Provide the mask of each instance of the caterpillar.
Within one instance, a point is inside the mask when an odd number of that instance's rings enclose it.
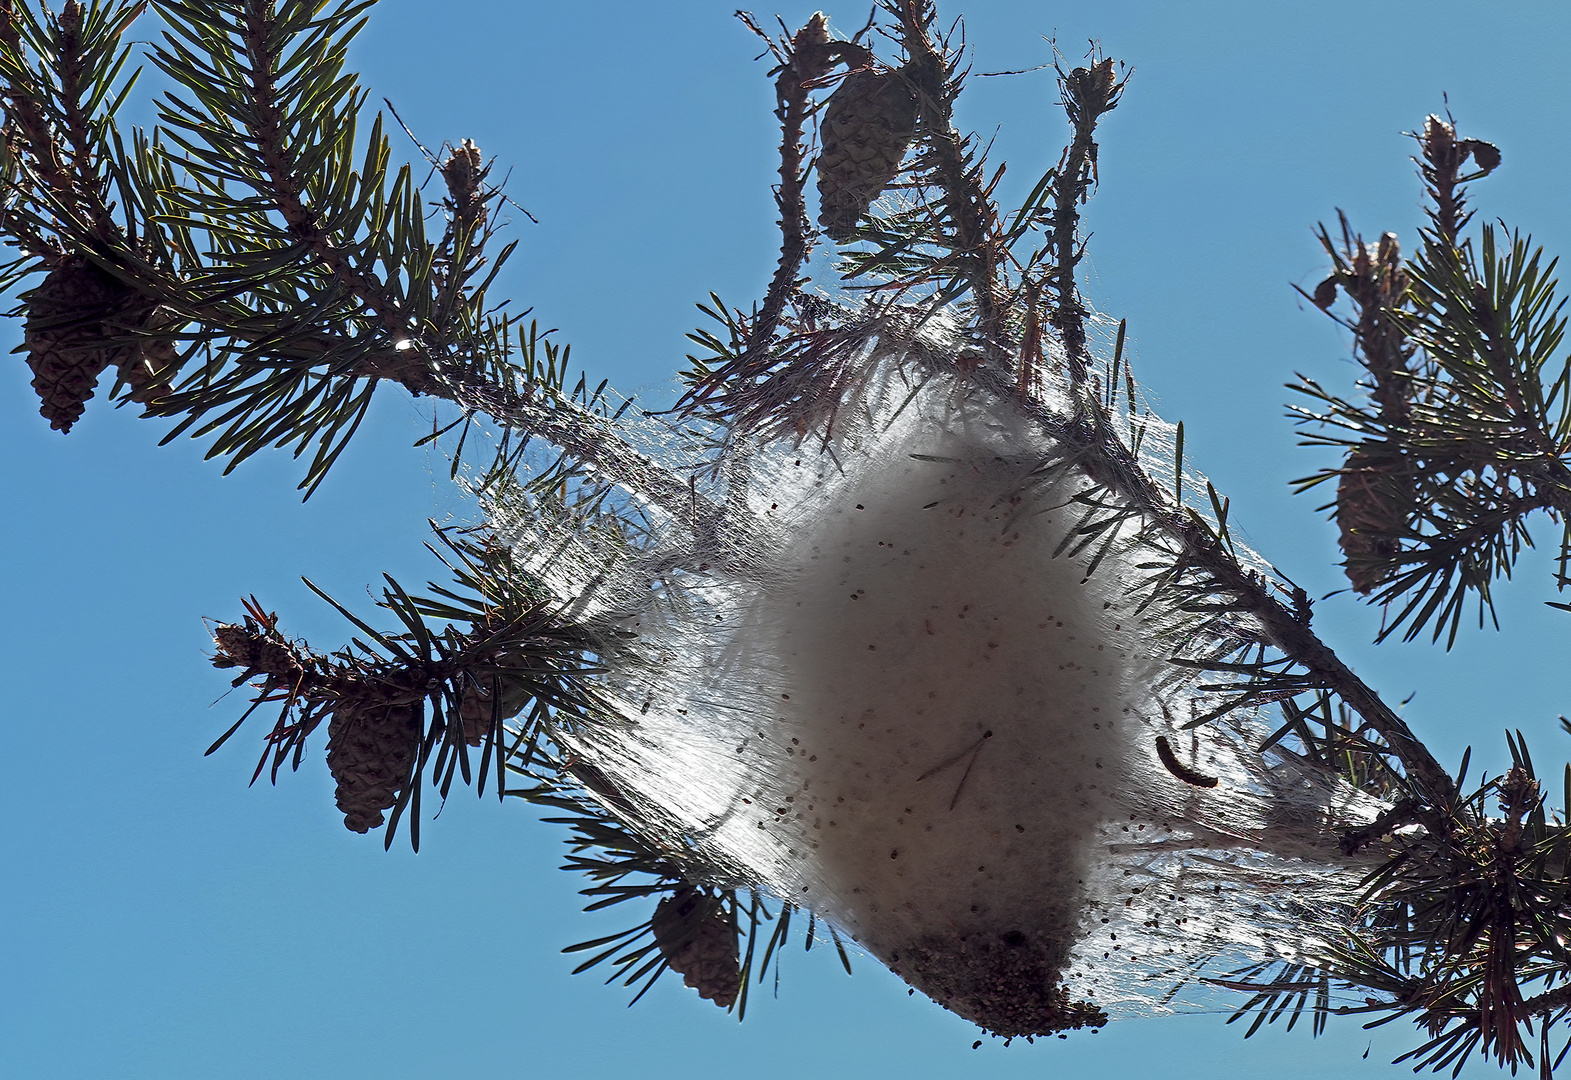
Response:
[[[1218,778],[1204,775],[1191,769],[1180,762],[1167,739],[1163,736],[1156,736],[1156,746],[1159,758],[1166,769],[1177,778],[1186,783],[1196,787],[1209,788],[1217,786]]]

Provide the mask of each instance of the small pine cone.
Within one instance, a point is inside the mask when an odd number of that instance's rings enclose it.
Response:
[[[1517,765],[1510,769],[1499,782],[1499,804],[1505,818],[1518,821],[1536,805],[1541,786],[1523,766]]]
[[[54,268],[28,298],[25,334],[28,362],[35,376],[31,383],[41,400],[40,412],[56,430],[66,433],[85,410],[85,404],[93,395],[99,375],[117,359],[121,349],[107,346],[103,320],[118,311],[132,290],[84,259],[71,259]]]
[[[478,146],[471,140],[465,139],[459,147],[454,149],[440,167],[450,192],[457,198],[471,199],[478,189],[478,185],[483,172],[483,160]]]
[[[470,670],[474,681],[467,680],[468,686],[460,702],[460,713],[466,740],[470,746],[480,746],[491,729],[494,712],[492,693],[500,694],[500,720],[509,720],[518,715],[534,698],[536,687],[528,681],[504,670],[482,666]],[[507,654],[494,655],[492,659],[505,667],[514,662]]]
[[[808,50],[823,50],[830,44],[830,37],[827,17],[821,12],[815,12],[804,26],[793,35],[792,48],[793,54],[800,54]]]
[[[180,367],[180,354],[175,340],[163,337],[148,337],[140,340],[120,361],[119,370],[120,377],[129,388],[129,399],[135,403],[145,405],[172,392],[172,381]],[[167,309],[156,308],[139,321],[143,331],[155,331],[171,328],[178,321]]]
[[[1356,592],[1367,595],[1387,576],[1391,561],[1401,550],[1400,536],[1404,530],[1415,497],[1404,461],[1398,449],[1385,447],[1359,447],[1350,454],[1343,468],[1338,487],[1336,516],[1340,527],[1340,546],[1345,556],[1344,571]]]
[[[466,230],[473,231],[484,223],[486,213],[482,187],[489,170],[484,164],[479,147],[471,140],[465,139],[460,146],[454,149],[440,167],[456,214]]]
[[[1428,162],[1441,174],[1454,177],[1466,156],[1457,145],[1455,127],[1434,114],[1426,118],[1422,140],[1424,155]]]
[[[741,982],[738,945],[734,927],[718,906],[710,907],[708,897],[700,890],[684,885],[659,902],[651,922],[657,947],[671,969],[684,977],[684,984],[697,990],[700,996],[723,1008],[730,1008],[738,994]]]
[[[247,674],[259,673],[271,676],[288,685],[298,682],[304,668],[300,658],[285,644],[259,629],[253,624],[246,626],[231,624],[218,624],[212,632],[218,650],[213,660],[214,667],[226,668],[241,667]]]
[[[859,219],[896,174],[915,133],[919,104],[902,73],[859,71],[848,76],[830,97],[822,124],[822,151],[817,165],[820,202],[819,221],[828,236],[837,241],[850,238]]]
[[[459,711],[465,739],[469,746],[480,746],[491,728],[494,711],[491,686],[488,682],[482,686],[470,685],[461,699]]]
[[[1082,116],[1093,121],[1107,110],[1118,86],[1114,58],[1108,57],[1091,67],[1076,67],[1064,79],[1065,89]]]
[[[420,734],[411,706],[401,705],[359,711],[349,709],[335,713],[330,723],[327,756],[329,769],[337,783],[336,804],[345,816],[345,827],[361,834],[384,823],[384,811],[393,807],[409,779],[419,746]]]

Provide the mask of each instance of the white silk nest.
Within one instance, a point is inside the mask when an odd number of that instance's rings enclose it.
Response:
[[[709,475],[725,517],[697,562],[691,525],[646,507],[654,539],[633,549],[609,545],[570,520],[497,511],[493,524],[578,613],[631,636],[605,681],[622,721],[566,738],[570,754],[595,766],[639,813],[635,826],[718,880],[763,889],[826,920],[918,990],[996,1035],[1032,1036],[1097,1022],[1098,1010],[1121,1016],[1208,1003],[1198,972],[1321,950],[1320,926],[1353,903],[1368,862],[1340,855],[1338,833],[1375,817],[1381,805],[1280,746],[1261,753],[1269,729],[1240,711],[1190,729],[1185,723],[1213,707],[1194,674],[1171,664],[1175,634],[1215,634],[1149,594],[1153,568],[1174,557],[1137,522],[1072,554],[1090,499],[1107,498],[1051,442],[1039,417],[1004,394],[905,353],[868,347],[859,389],[834,412],[832,431],[767,441],[732,439]]]

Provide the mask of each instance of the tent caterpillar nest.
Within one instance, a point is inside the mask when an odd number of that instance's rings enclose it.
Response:
[[[581,780],[625,795],[662,851],[686,852],[711,882],[812,902],[811,913],[942,1006],[1003,1037],[1040,1035],[1173,1008],[1167,976],[1176,956],[1207,964],[1320,947],[1283,912],[1332,909],[1356,896],[1358,879],[1323,823],[1372,819],[1380,809],[1357,791],[1321,781],[1293,759],[1254,748],[1266,733],[1254,713],[1239,712],[1196,731],[1211,776],[1180,764],[1168,739],[1145,740],[1200,695],[1191,680],[1170,678],[1172,636],[1211,641],[1165,593],[1149,596],[1145,563],[1176,556],[1075,466],[1049,423],[1071,400],[1055,391],[1030,408],[953,369],[958,343],[936,317],[917,341],[866,338],[843,357],[859,371],[855,402],[814,439],[752,437],[746,453],[719,451],[707,497],[728,516],[695,572],[652,584],[650,568],[693,557],[683,522],[651,512],[652,532],[634,558],[550,502],[501,510],[501,527],[523,537],[547,533],[557,542],[518,544],[513,554],[623,642],[609,657],[603,688],[622,720],[564,734]],[[1124,903],[1131,873],[1167,896],[1261,885],[1248,909],[1217,908],[1204,936]],[[1228,800],[1183,799],[1159,776],[1163,770],[1193,787],[1227,787]]]

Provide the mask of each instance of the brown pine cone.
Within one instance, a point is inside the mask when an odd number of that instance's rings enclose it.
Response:
[[[399,705],[335,714],[330,722],[327,758],[330,771],[337,783],[336,798],[348,829],[362,834],[384,823],[384,811],[393,807],[409,779],[421,736],[410,705]]]
[[[493,710],[491,697],[489,689],[483,691],[471,685],[465,692],[460,701],[460,715],[465,741],[470,746],[482,745],[486,735],[491,729]]]
[[[1389,571],[1390,560],[1401,551],[1400,541],[1414,498],[1404,459],[1395,448],[1359,447],[1351,452],[1343,468],[1338,487],[1336,516],[1340,527],[1340,546],[1345,556],[1345,572],[1356,593],[1367,594],[1383,580]]]
[[[1093,121],[1108,109],[1118,85],[1114,58],[1108,57],[1091,67],[1076,67],[1064,79],[1065,89],[1083,117]]]
[[[454,149],[440,167],[456,214],[465,231],[472,233],[485,223],[486,209],[483,185],[489,170],[484,164],[480,150],[473,141],[466,139]]]
[[[697,990],[700,996],[723,1008],[730,1008],[740,991],[741,975],[736,931],[727,916],[704,892],[684,884],[660,902],[651,921],[656,943],[671,970],[683,975],[685,985]]]
[[[460,146],[453,148],[448,157],[441,165],[441,170],[450,192],[457,201],[473,200],[479,189],[479,184],[484,172],[482,156],[478,146],[471,140],[465,139]]]
[[[119,376],[130,389],[128,396],[132,402],[145,405],[172,392],[171,383],[179,368],[181,359],[176,341],[165,337],[148,337],[142,339],[133,347],[126,350],[119,361]],[[137,321],[144,330],[155,331],[172,329],[178,320],[167,308],[155,308]]]
[[[107,333],[102,321],[119,312],[132,290],[91,263],[80,259],[70,259],[53,269],[29,297],[25,331],[29,365],[35,374],[32,383],[42,402],[40,411],[54,429],[67,432],[82,414],[104,369],[119,361],[123,349],[106,346]]]
[[[919,103],[901,73],[865,70],[848,75],[831,96],[822,122],[822,149],[817,166],[820,201],[819,221],[829,238],[839,241],[849,238],[867,209],[899,171],[899,166],[915,134]]]
[[[460,701],[460,713],[466,741],[472,746],[480,746],[491,729],[493,716],[493,691],[500,691],[500,719],[506,721],[516,716],[533,700],[536,687],[517,674],[487,666],[480,666],[470,670],[471,679]],[[516,659],[504,653],[494,655],[492,660],[506,669],[516,663]]]
[[[212,632],[218,653],[213,658],[213,666],[221,668],[241,667],[247,676],[254,673],[269,675],[283,685],[295,685],[303,676],[305,669],[300,657],[276,634],[269,634],[252,622],[245,626],[219,623]]]

